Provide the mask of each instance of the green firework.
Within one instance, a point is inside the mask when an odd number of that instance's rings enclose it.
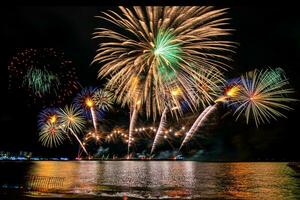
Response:
[[[22,85],[27,87],[31,89],[35,95],[37,95],[41,96],[48,93],[48,94],[52,91],[56,90],[60,84],[60,82],[58,78],[54,73],[47,71],[45,67],[42,69],[31,67],[27,72],[25,76],[24,77]]]
[[[179,42],[175,40],[175,38],[171,33],[170,31],[159,31],[156,38],[153,51],[155,56],[158,68],[160,74],[163,78],[163,80],[171,80],[175,78],[177,69],[179,68],[178,62],[180,62],[180,55],[182,51]]]

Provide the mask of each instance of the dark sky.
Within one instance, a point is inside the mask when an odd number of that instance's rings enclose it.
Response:
[[[7,67],[10,59],[14,54],[16,47],[53,47],[63,50],[68,58],[72,60],[77,67],[80,83],[85,86],[101,84],[96,78],[97,67],[90,64],[95,53],[98,41],[91,39],[94,28],[107,25],[93,17],[110,8],[103,6],[29,6],[25,7],[1,7],[1,72],[0,76],[1,82],[2,100],[0,118],[1,133],[0,150],[33,150],[36,154],[50,152],[38,144],[36,135],[36,123],[37,109],[31,108],[27,106],[21,94],[12,94],[8,92]],[[298,70],[300,63],[300,12],[293,7],[284,6],[264,7],[254,6],[230,5],[229,15],[232,19],[231,25],[235,30],[233,38],[239,45],[232,65],[233,69],[225,75],[230,78],[242,73],[255,68],[261,68],[266,66],[275,67],[282,67],[286,72],[293,87],[298,91],[295,95],[299,99],[300,84]],[[235,122],[232,117],[220,126],[217,131],[219,134],[213,140],[217,141],[211,148],[219,149],[218,158],[223,157],[242,159],[271,158],[280,159],[300,159],[297,151],[300,140],[298,115],[300,111],[299,104],[294,104],[295,111],[287,112],[288,119],[282,119],[269,125],[263,126],[258,129],[252,126],[247,126],[240,122]],[[60,149],[51,151],[56,153],[67,152],[74,155],[77,145],[66,145]]]

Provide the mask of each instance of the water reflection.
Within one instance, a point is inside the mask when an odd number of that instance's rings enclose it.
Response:
[[[29,176],[52,177],[64,177],[64,183],[57,188],[53,192],[59,194],[75,194],[79,196],[85,195],[102,196],[136,197],[145,198],[155,197],[192,198],[215,198],[238,199],[300,199],[300,179],[298,174],[283,163],[211,163],[189,162],[149,161],[145,162],[141,161],[104,161],[100,162],[96,161],[42,161],[40,162],[32,162],[26,170],[25,175]],[[18,163],[19,170],[24,170],[24,163]],[[1,168],[0,177],[2,177],[2,172]]]

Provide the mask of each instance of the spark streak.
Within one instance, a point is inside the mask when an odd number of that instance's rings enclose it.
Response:
[[[94,109],[94,107],[90,107],[90,109],[92,117],[93,124],[95,131],[96,133],[97,131],[97,121]]]
[[[78,137],[70,127],[68,128],[72,134],[77,140],[83,149],[87,156],[88,155],[89,155],[86,149],[82,143],[79,139]]]
[[[164,128],[166,124],[166,116],[167,112],[167,108],[166,106],[162,114],[159,127],[156,134],[152,147],[151,151],[151,155],[153,153],[159,141],[161,141],[161,139],[163,136],[163,131],[162,131]]]
[[[180,151],[184,144],[186,144],[191,139],[194,134],[201,126],[206,119],[209,114],[215,110],[216,110],[216,106],[217,104],[212,105],[214,106],[208,106],[199,116],[190,129],[186,134],[186,135],[179,149]]]
[[[132,139],[133,139],[132,137],[134,129],[135,124],[137,119],[138,113],[138,112],[137,108],[134,108],[131,116],[129,129],[129,133],[128,148],[128,153],[129,153],[131,145],[132,145]]]

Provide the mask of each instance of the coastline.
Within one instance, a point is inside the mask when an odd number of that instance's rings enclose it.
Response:
[[[199,160],[185,159],[181,160],[169,159],[109,159],[105,160],[97,159],[83,159],[79,160],[75,159],[64,160],[44,159],[40,159],[42,160],[0,160],[0,164],[2,162],[31,162],[50,161],[58,161],[63,162],[72,161],[79,161],[77,162],[84,161],[141,161],[145,162],[158,161],[171,161],[175,162],[180,161],[178,162],[187,161],[199,162],[212,163],[245,163],[249,162],[250,163],[254,162],[259,163],[277,163],[275,162],[284,163],[288,163],[290,167],[291,166],[297,166],[297,168],[300,164],[300,161],[296,161],[278,160],[246,160],[248,161],[242,160],[220,160],[216,161],[212,160]],[[298,164],[293,164],[293,163],[297,163]]]

